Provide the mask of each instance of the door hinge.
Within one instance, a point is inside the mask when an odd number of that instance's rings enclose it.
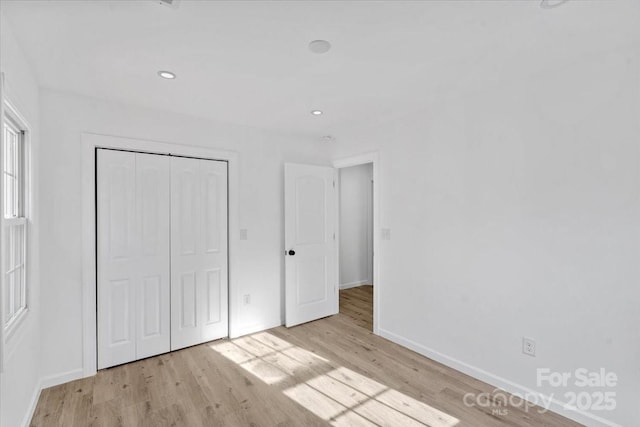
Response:
[[[333,240],[335,241],[336,240],[336,236],[334,231],[333,236]]]
[[[335,190],[335,179],[333,182],[333,187]]]

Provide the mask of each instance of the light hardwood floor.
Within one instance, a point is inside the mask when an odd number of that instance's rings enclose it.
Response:
[[[356,325],[363,327],[369,331],[373,331],[373,287],[369,285],[361,286],[340,290],[339,311],[352,319]]]
[[[372,425],[405,427],[414,425],[435,427],[472,426],[538,426],[561,427],[579,425],[552,413],[539,414],[535,407],[525,411],[521,408],[499,406],[499,401],[492,407],[466,406],[462,401],[466,393],[493,392],[492,387],[371,334],[361,308],[345,307],[344,313],[289,329],[281,327],[233,340],[221,340],[101,371],[93,377],[46,389],[42,392],[31,426],[319,426],[323,425],[362,426]]]

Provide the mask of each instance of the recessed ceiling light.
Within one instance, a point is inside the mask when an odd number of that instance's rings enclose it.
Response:
[[[176,76],[173,72],[167,71],[162,71],[162,70],[157,73],[160,77],[161,77],[165,79],[175,79],[176,77]]]
[[[330,50],[331,46],[330,42],[329,42],[325,40],[314,40],[309,43],[309,49],[314,53],[318,54],[322,54],[327,52]]]
[[[335,137],[331,135],[326,135],[321,138],[326,142],[331,142],[335,141]]]
[[[570,0],[541,0],[540,7],[544,9],[552,9],[562,5],[563,4],[569,1]]]
[[[320,110],[313,110],[312,109],[311,114],[315,116],[319,116],[323,114],[324,113]]]

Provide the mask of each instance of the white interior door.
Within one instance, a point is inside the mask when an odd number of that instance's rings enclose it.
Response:
[[[171,232],[172,236],[171,255],[171,346],[173,350],[228,336],[227,199],[227,162],[175,157],[171,160]]]
[[[336,172],[333,168],[298,164],[285,164],[285,221],[286,323],[288,327],[338,313],[338,290],[336,228]]]
[[[170,347],[169,310],[169,179],[169,161],[168,157],[109,150],[98,150],[97,157],[98,178],[97,183],[98,205],[97,209],[98,275],[98,369],[104,368],[169,351]]]

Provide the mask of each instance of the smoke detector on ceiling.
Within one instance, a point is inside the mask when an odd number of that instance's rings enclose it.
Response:
[[[316,54],[322,54],[328,52],[331,48],[331,44],[329,41],[325,40],[314,40],[309,43],[309,47],[310,51]]]
[[[169,7],[173,9],[177,9],[181,0],[152,0],[155,2],[165,6]]]
[[[552,9],[560,6],[569,1],[570,0],[541,0],[540,7],[544,9]]]

